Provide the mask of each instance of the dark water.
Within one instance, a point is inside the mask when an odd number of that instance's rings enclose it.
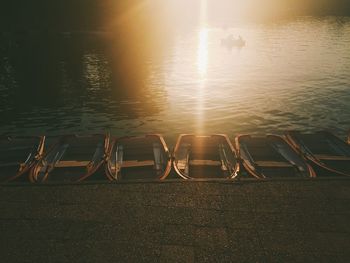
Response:
[[[47,32],[3,33],[1,37],[0,52],[0,134],[26,135],[31,134],[91,133],[105,131],[118,135],[161,133],[172,140],[180,133],[226,133],[232,136],[237,133],[267,133],[293,129],[307,131],[330,129],[343,137],[350,126],[350,19],[330,17],[324,18],[303,17],[297,19],[266,24],[243,24],[224,27],[204,26],[175,31],[162,39],[152,42],[145,42],[137,38],[127,39],[110,32],[69,32],[57,34]],[[241,35],[247,42],[246,47],[229,49],[221,46],[220,39],[230,34]]]

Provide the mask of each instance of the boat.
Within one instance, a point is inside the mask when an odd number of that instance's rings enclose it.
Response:
[[[312,133],[302,133],[295,131],[289,131],[286,135],[289,142],[298,152],[310,161],[322,176],[328,176],[337,175],[344,176],[350,176],[350,145],[333,134],[327,131],[323,131]]]
[[[45,136],[37,137],[33,137],[29,136],[27,137],[4,137],[0,138],[0,182],[19,181],[28,181],[28,176],[25,176],[28,172],[42,155],[44,150]]]
[[[106,163],[105,172],[110,181],[154,180],[164,180],[169,174],[171,170],[171,157],[168,149],[163,137],[161,135],[153,134],[143,136],[131,136],[118,138],[114,138],[111,142],[110,148],[108,152],[108,162]]]
[[[238,135],[235,139],[236,148],[241,159],[244,167],[251,175],[258,179],[271,178],[282,178],[305,177],[315,177],[316,175],[312,168],[288,143],[283,137],[275,135],[258,136],[244,135]]]
[[[103,164],[106,158],[106,153],[109,143],[109,136],[107,135],[95,134],[97,135],[88,135],[84,136],[72,135],[61,136],[58,139],[41,159],[37,163],[32,169],[30,173],[30,180],[33,182],[79,182],[86,179],[94,174]]]
[[[206,136],[200,136],[188,134],[181,134],[178,138],[173,155],[173,165],[176,172],[181,178],[186,179],[234,179],[238,174],[239,168],[239,164],[237,160],[235,151],[227,135],[221,135],[221,134]]]
[[[221,39],[221,45],[222,45],[229,48],[237,47],[240,48],[245,46],[246,45],[246,41],[241,37],[235,38],[231,35],[225,38]]]

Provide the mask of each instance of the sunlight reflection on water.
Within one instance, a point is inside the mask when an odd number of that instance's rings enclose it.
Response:
[[[109,54],[97,47],[83,49],[67,46],[73,50],[71,55],[64,47],[59,47],[64,56],[53,66],[52,83],[59,83],[50,90],[35,90],[36,83],[34,78],[18,73],[22,69],[21,65],[8,59],[8,54],[0,54],[2,62],[0,85],[1,122],[0,133],[27,134],[47,133],[54,134],[77,132],[99,132],[103,130],[109,130],[117,135],[136,134],[155,132],[162,133],[171,138],[175,138],[180,133],[248,133],[280,132],[287,129],[300,129],[306,131],[328,128],[343,136],[350,125],[350,21],[345,19],[341,26],[330,18],[320,19],[312,18],[300,18],[300,19],[272,24],[258,24],[236,25],[225,29],[204,25],[198,29],[177,33],[161,55],[157,52],[147,55],[143,62],[145,69],[139,74],[138,64],[132,64],[125,70],[117,64],[112,65]],[[247,42],[246,47],[229,49],[221,45],[220,40],[230,34],[241,35]],[[115,66],[130,79],[140,75],[142,79],[134,85],[125,86],[119,79],[115,80],[112,67]],[[23,78],[28,83],[28,79],[34,83],[30,90],[28,85],[20,89],[18,84]],[[39,96],[35,100],[27,98],[34,92]]]

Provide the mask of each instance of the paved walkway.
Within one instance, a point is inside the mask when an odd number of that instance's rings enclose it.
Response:
[[[0,248],[1,262],[195,262],[350,262],[350,180],[324,180],[286,181],[228,183],[208,182],[184,182],[129,184],[50,185],[44,186],[0,186]]]

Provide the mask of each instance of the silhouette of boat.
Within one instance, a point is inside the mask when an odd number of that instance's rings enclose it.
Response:
[[[333,174],[345,176],[350,176],[350,145],[331,133],[326,131],[322,131],[314,133],[305,134],[295,131],[289,131],[287,134],[287,138],[290,143],[297,151],[311,162],[321,175],[331,175]]]
[[[0,182],[14,181],[15,180],[28,181],[28,176],[24,176],[33,166],[38,159],[42,156],[44,149],[44,145],[45,137],[43,136],[41,137],[2,137],[0,140]]]
[[[98,135],[79,136],[75,135],[69,135],[60,137],[57,141],[38,162],[32,169],[30,175],[30,180],[33,182],[78,182],[83,180],[94,174],[101,166],[104,163],[109,142],[109,136],[102,135],[96,134]]]
[[[244,47],[246,45],[246,41],[241,38],[242,37],[236,38],[235,38],[232,36],[228,36],[228,37],[221,39],[221,45],[225,46],[229,48],[236,47]]]
[[[193,135],[184,134],[179,136],[174,150],[173,163],[176,173],[181,177],[185,179],[200,179],[198,178],[207,179],[222,178],[231,179],[236,177],[239,170],[239,164],[237,160],[235,151],[231,143],[226,135],[197,136]]]
[[[305,160],[288,144],[286,140],[279,136],[275,135],[260,136],[240,135],[235,138],[236,148],[242,161],[244,168],[252,175],[257,178],[274,178],[297,177],[315,177],[316,175],[311,166],[307,164]]]
[[[106,172],[107,176],[110,181],[129,180],[163,180],[169,175],[171,168],[171,160],[168,148],[162,136],[158,135],[148,135],[141,137],[129,137],[115,138],[112,142],[108,154],[109,158],[106,164]]]

